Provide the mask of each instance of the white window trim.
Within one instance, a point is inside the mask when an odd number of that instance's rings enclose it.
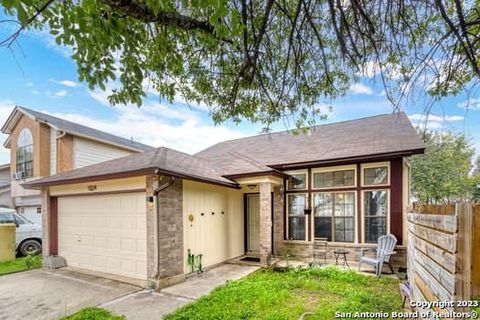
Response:
[[[350,165],[336,166],[327,167],[315,168],[311,170],[312,188],[312,190],[318,190],[335,189],[356,188],[358,183],[357,178],[357,166],[355,163],[354,165]],[[314,184],[314,174],[317,173],[322,173],[338,171],[346,171],[349,170],[353,170],[354,172],[354,185],[352,186],[329,187],[315,187]]]
[[[306,178],[305,183],[305,188],[299,189],[291,189],[289,185],[289,178],[287,178],[286,185],[286,190],[289,191],[299,191],[308,190],[309,180],[310,178],[308,174],[308,170],[304,169],[303,170],[287,171],[285,172],[286,174],[291,175],[304,174]]]
[[[391,181],[391,168],[389,160],[384,162],[369,163],[361,164],[361,186],[364,187],[383,187],[390,186]],[[387,167],[388,172],[387,173],[387,183],[385,184],[379,184],[367,185],[365,184],[364,173],[364,169],[371,168],[378,168],[381,167]]]
[[[359,198],[358,200],[358,192],[355,190],[350,190],[348,191],[320,191],[312,192],[311,202],[311,206],[312,210],[311,215],[312,237],[312,241],[314,241],[315,237],[315,229],[314,220],[315,216],[314,209],[315,211],[314,202],[314,198],[315,194],[330,193],[354,193],[355,200],[354,213],[354,241],[352,242],[341,242],[329,241],[329,243],[336,244],[358,244],[358,213],[357,211]],[[333,236],[332,239],[334,238]]]
[[[390,223],[391,217],[391,198],[390,189],[384,188],[386,189],[382,189],[380,188],[378,189],[366,189],[361,191],[361,200],[360,198],[361,204],[361,235],[362,243],[366,243],[365,240],[365,215],[364,200],[364,196],[365,192],[378,191],[386,191],[387,193],[387,221],[386,234],[390,234],[391,232],[391,227]]]
[[[308,194],[307,192],[303,193],[298,192],[296,193],[287,193],[286,196],[286,205],[285,209],[286,221],[286,240],[290,242],[303,242],[308,241],[308,234],[307,223],[308,217],[305,217],[305,237],[303,240],[295,239],[289,239],[289,196],[292,195],[304,195],[305,197],[305,205],[306,209],[309,204],[308,199]]]

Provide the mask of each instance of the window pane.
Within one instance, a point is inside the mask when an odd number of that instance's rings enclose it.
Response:
[[[386,167],[381,167],[377,168],[365,168],[364,171],[364,184],[367,185],[380,185],[387,184],[388,182],[388,168]]]
[[[387,208],[388,204],[387,199],[387,191],[383,190],[378,191],[370,191],[364,192],[364,212],[365,216],[387,216]]]
[[[314,197],[314,212],[315,216],[332,216],[333,212],[333,201],[332,194],[328,193],[323,193],[319,194],[315,194]]]
[[[288,188],[291,189],[306,189],[306,174],[293,174],[288,180]]]
[[[342,242],[353,242],[354,228],[354,218],[352,217],[339,217],[341,218],[336,217],[335,220],[335,241]]]
[[[292,240],[305,240],[305,216],[303,215],[302,217],[298,216],[293,216],[289,217],[289,239]]]
[[[25,161],[32,161],[33,159],[33,146],[31,145],[24,147],[24,153]]]
[[[314,173],[313,178],[313,187],[316,188],[339,187],[343,187],[354,186],[354,170],[343,170],[339,171],[327,172]]]
[[[328,241],[332,241],[332,218],[330,217],[315,217],[314,220],[314,234],[316,238],[327,238]]]
[[[314,194],[314,236],[326,238],[330,241],[345,242],[354,242],[354,227],[355,205],[355,192],[345,192],[343,193],[320,193]]]
[[[306,202],[306,195],[301,194],[303,195],[288,195],[288,212],[289,216],[294,215],[304,215],[304,211]]]
[[[386,233],[386,217],[366,217],[365,220],[365,230],[366,232],[365,237],[365,241],[368,243],[377,243],[379,237],[385,235]]]
[[[302,194],[303,195],[288,195],[288,229],[289,233],[288,238],[292,240],[305,240],[305,215],[304,211],[306,203],[306,195]]]
[[[314,182],[314,188],[319,188],[332,187],[333,185],[333,173],[331,172],[325,172],[323,173],[314,173],[314,178],[313,176]]]

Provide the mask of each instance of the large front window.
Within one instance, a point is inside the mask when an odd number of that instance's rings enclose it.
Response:
[[[388,204],[388,190],[376,190],[374,191],[364,191],[363,195],[364,197],[364,218],[365,242],[370,243],[376,243],[379,237],[387,234],[387,226]]]
[[[306,194],[291,194],[287,196],[288,206],[287,208],[288,212],[288,239],[293,240],[306,240],[305,235],[305,214],[304,210],[306,206],[307,198]]]
[[[22,175],[23,178],[33,177],[33,139],[30,130],[25,128],[21,130],[19,135],[17,139],[16,148],[16,172]]]
[[[313,199],[314,203],[314,233],[316,238],[327,238],[328,241],[343,242],[354,242],[355,200],[355,192],[342,192],[340,193],[319,193],[315,194]]]

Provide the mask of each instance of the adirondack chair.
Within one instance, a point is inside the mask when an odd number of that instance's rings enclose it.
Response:
[[[395,273],[394,270],[389,261],[391,255],[395,254],[394,248],[397,242],[396,236],[390,234],[389,235],[385,235],[378,238],[377,248],[367,248],[361,249],[360,255],[360,259],[358,267],[358,271],[360,271],[362,263],[374,266],[376,274],[376,276],[380,276],[382,272],[383,265],[387,263],[392,272]],[[376,257],[371,257],[365,256],[365,253],[369,251],[376,251]]]

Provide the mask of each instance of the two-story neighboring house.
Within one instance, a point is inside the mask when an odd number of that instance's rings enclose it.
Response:
[[[130,140],[33,110],[16,106],[1,129],[1,132],[8,135],[3,147],[10,149],[11,159],[11,195],[14,207],[22,214],[34,222],[41,224],[41,191],[23,189],[21,185],[26,182],[70,170],[153,149],[152,147]]]
[[[2,164],[4,165],[0,165],[0,208],[8,208],[12,207],[12,200],[10,196],[10,187],[11,181],[10,168],[10,164]]]

